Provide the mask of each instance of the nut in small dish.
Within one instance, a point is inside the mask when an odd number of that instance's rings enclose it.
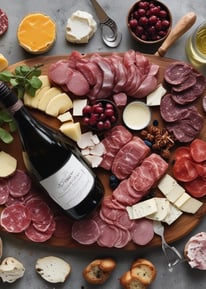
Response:
[[[169,33],[171,29],[172,25],[172,16],[170,11],[167,6],[159,1],[153,0],[142,0],[133,4],[128,13],[127,19],[127,23],[128,29],[132,36],[137,42],[139,44],[140,50],[146,49],[149,51],[154,52],[161,44],[165,40]]]

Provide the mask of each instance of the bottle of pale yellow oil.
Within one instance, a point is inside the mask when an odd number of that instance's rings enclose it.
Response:
[[[188,59],[192,65],[202,72],[202,73],[206,74],[206,21],[205,21],[196,28],[192,35],[190,35],[186,42],[186,52]]]

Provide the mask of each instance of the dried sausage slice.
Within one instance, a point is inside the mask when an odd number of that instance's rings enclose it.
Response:
[[[9,190],[7,180],[0,180],[0,205],[5,204],[7,202],[9,195]]]
[[[12,175],[9,179],[8,184],[10,192],[10,195],[16,198],[19,197],[21,197],[27,194],[29,191],[31,187],[31,180],[27,174],[22,170],[17,170],[14,175]]]
[[[0,221],[1,221],[1,225],[6,231],[14,233],[18,233],[22,232],[26,229],[27,229],[31,222],[30,214],[29,211],[24,205],[20,204],[14,204],[12,205],[7,207],[2,210]]]
[[[206,159],[206,142],[200,139],[195,139],[190,145],[190,152],[193,159],[195,161],[199,163],[205,161]]]
[[[72,238],[81,244],[87,245],[95,243],[100,235],[100,230],[98,225],[94,219],[83,219],[85,220],[75,221],[72,227]]]
[[[7,31],[8,27],[8,18],[5,12],[1,9],[0,10],[0,35],[2,35]]]
[[[167,67],[167,68],[165,72],[165,79],[168,84],[173,85],[178,85],[182,83],[188,76],[192,69],[190,66],[182,62],[175,62],[171,64]]]
[[[198,177],[198,173],[195,167],[195,165],[193,161],[189,159],[185,158],[182,158],[178,160],[180,161],[176,161],[173,167],[173,174],[175,178],[176,179],[183,182],[188,182],[193,180],[197,178]]]
[[[192,196],[196,198],[200,198],[206,195],[206,180],[200,176],[190,182],[185,183],[184,188],[185,186],[186,191],[192,195]]]

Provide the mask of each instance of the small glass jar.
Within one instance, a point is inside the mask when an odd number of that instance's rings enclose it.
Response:
[[[189,37],[186,42],[186,47],[185,47],[188,60],[189,60],[192,65],[203,73],[206,74],[206,20],[205,22],[201,23],[196,29]]]

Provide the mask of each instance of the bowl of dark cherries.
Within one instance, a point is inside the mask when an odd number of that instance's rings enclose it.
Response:
[[[147,50],[150,48],[156,49],[160,46],[170,33],[172,26],[172,16],[170,11],[167,6],[159,1],[153,0],[142,0],[134,3],[129,10],[127,17],[127,26],[130,33],[140,47],[141,48],[146,48]]]
[[[118,119],[118,109],[115,103],[112,101],[105,99],[101,99],[92,104],[87,104],[83,109],[83,124],[89,127],[90,129],[95,131],[102,132],[106,131],[110,129],[117,123]]]

